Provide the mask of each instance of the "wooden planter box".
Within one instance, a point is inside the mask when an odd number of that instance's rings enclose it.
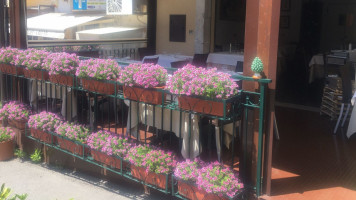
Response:
[[[111,156],[110,156],[97,150],[91,149],[91,155],[93,158],[95,160],[101,163],[113,167],[111,168],[121,169],[121,160],[116,158],[117,157]],[[125,163],[123,163],[123,168],[125,168]]]
[[[8,160],[12,158],[14,154],[14,145],[12,140],[8,140],[10,141],[0,142],[0,161],[3,161]]]
[[[22,67],[17,66],[9,64],[1,64],[0,66],[0,70],[2,73],[16,75],[23,75],[24,73],[24,68]]]
[[[192,97],[186,96],[179,96],[178,98],[178,102],[179,108],[184,109],[182,110],[187,110],[205,114],[223,117],[224,115],[224,104],[223,102],[219,102]],[[226,116],[230,115],[231,109],[231,103],[226,103]]]
[[[41,130],[31,128],[31,136],[40,140],[41,141],[51,144],[52,142],[52,136],[53,138],[53,143],[56,143],[57,139],[57,137]]]
[[[25,130],[26,124],[27,121],[10,120],[9,121],[8,119],[8,124],[12,127],[22,130]]]
[[[83,145],[77,144],[67,139],[61,137],[57,137],[57,141],[59,145],[62,149],[64,149],[74,154],[81,156],[83,156],[83,149]],[[86,153],[89,151],[86,149],[84,149],[85,151],[84,153]]]
[[[162,189],[166,189],[166,185],[170,183],[170,181],[166,182],[166,175],[164,174],[157,174],[153,172],[147,172],[145,168],[141,167],[136,167],[138,166],[131,165],[131,175],[135,178],[144,181],[144,182],[158,187]]]
[[[32,79],[48,81],[49,79],[49,75],[48,71],[40,70],[32,70],[24,69],[24,76],[28,78],[32,78]]]
[[[123,90],[124,98],[126,98],[131,100],[138,101],[151,104],[158,105],[162,104],[162,93],[156,90],[158,89],[162,89],[165,87],[147,88],[133,87],[123,86]],[[166,94],[164,94],[164,100],[163,98],[164,102],[166,98]]]
[[[74,85],[74,81],[75,77],[70,75],[56,74],[54,75],[49,75],[49,78],[50,82],[57,84],[58,84],[66,86],[72,86]]]
[[[83,89],[85,89],[89,91],[95,92],[103,94],[111,95],[115,93],[115,84],[106,82],[99,81],[91,79],[82,79],[81,78],[82,82]]]

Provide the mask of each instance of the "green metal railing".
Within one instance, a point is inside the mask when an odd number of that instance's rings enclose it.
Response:
[[[149,103],[145,103],[125,97],[123,93],[123,85],[119,83],[111,81],[104,81],[114,85],[115,92],[111,95],[85,90],[80,83],[80,79],[73,76],[74,85],[70,86],[52,83],[50,81],[30,79],[20,75],[9,74],[5,73],[0,73],[4,77],[2,89],[4,94],[1,99],[5,101],[15,100],[19,100],[25,103],[29,103],[36,107],[36,111],[45,110],[55,112],[62,108],[64,102],[67,106],[70,101],[70,113],[66,112],[64,117],[68,118],[72,122],[72,98],[77,97],[77,121],[81,123],[90,124],[92,131],[97,130],[100,123],[102,129],[106,128],[113,132],[125,135],[129,137],[135,137],[138,142],[147,142],[147,130],[150,125],[147,113],[150,107],[152,108],[153,116],[152,123],[157,141],[163,142],[163,131],[173,132],[173,120],[173,112],[179,112],[179,128],[177,136],[179,141],[179,150],[182,150],[182,119],[184,115],[188,115],[188,144],[191,144],[193,122],[191,117],[196,116],[199,120],[203,119],[207,119],[208,123],[208,143],[207,147],[210,157],[212,152],[211,147],[213,131],[212,129],[215,119],[219,123],[220,138],[214,138],[220,140],[220,159],[223,146],[224,129],[224,125],[231,123],[233,127],[231,147],[231,167],[233,167],[235,153],[235,136],[238,135],[244,139],[242,151],[243,155],[240,155],[240,164],[244,171],[246,170],[247,156],[247,122],[249,110],[254,109],[259,109],[257,163],[257,171],[256,186],[245,187],[255,189],[258,197],[261,193],[262,184],[263,136],[263,129],[265,106],[265,98],[267,86],[271,81],[270,79],[255,79],[243,76],[233,75],[232,78],[240,80],[241,82],[250,81],[259,83],[259,92],[240,90],[238,95],[228,99],[213,99],[213,101],[222,103],[224,108],[223,116],[219,116],[182,109],[178,106],[177,100],[177,96],[165,90],[161,89],[154,90],[162,95],[162,103],[158,105]],[[89,157],[73,155],[88,162],[117,173],[118,172],[109,167],[96,163]],[[144,111],[144,121],[140,122],[146,127],[144,131],[144,141],[141,139],[139,118]],[[132,122],[131,118],[135,115],[138,121],[136,128],[136,133],[131,133]],[[34,95],[37,97],[35,103],[25,98],[26,91],[31,98]],[[36,89],[35,94],[31,92],[33,87],[26,89],[30,83],[35,84]],[[199,152],[201,152],[202,133],[199,133]],[[118,174],[132,178],[129,174],[123,172],[122,167]],[[45,144],[70,154],[56,145],[50,144]],[[236,129],[236,122],[243,120],[239,127],[240,131]],[[129,108],[128,113],[124,110],[125,102],[127,103]],[[231,103],[231,112],[227,113],[227,105]],[[137,105],[137,110],[135,114],[132,110],[133,105]],[[161,120],[161,126],[157,128],[157,119]],[[165,116],[165,110],[169,114],[170,120],[166,122],[168,116]],[[161,116],[156,119],[157,111],[161,111]],[[198,98],[203,102],[212,99],[202,98]],[[169,142],[172,143],[172,134],[169,134]],[[108,101],[106,113],[103,106]],[[188,145],[188,155],[191,155],[190,145]],[[171,68],[166,69],[172,72],[177,69]],[[125,126],[125,118],[130,121]],[[169,124],[169,128],[164,128],[164,124]],[[241,134],[241,124],[244,129],[243,134]],[[203,128],[199,123],[199,129],[201,132]],[[121,107],[120,114],[117,107]],[[65,94],[66,98],[62,98]],[[163,192],[167,193],[167,189]],[[36,139],[30,136],[31,139]]]

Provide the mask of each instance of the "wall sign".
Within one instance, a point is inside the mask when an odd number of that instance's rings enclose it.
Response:
[[[87,10],[87,0],[73,0],[73,10]]]

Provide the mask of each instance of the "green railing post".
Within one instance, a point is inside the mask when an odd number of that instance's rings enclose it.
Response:
[[[263,129],[264,113],[264,109],[265,89],[265,85],[266,84],[262,83],[260,85],[260,97],[259,102],[260,100],[259,117],[259,122],[258,141],[258,147],[257,166],[257,175],[256,190],[257,196],[260,196],[261,192],[262,182],[262,176],[261,178],[262,170],[262,158],[263,138]]]

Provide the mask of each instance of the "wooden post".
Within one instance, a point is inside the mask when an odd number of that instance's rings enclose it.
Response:
[[[266,130],[264,143],[265,147],[264,168],[265,169],[263,173],[264,179],[265,193],[270,194],[271,187],[270,183],[271,179],[272,153],[273,135],[274,105],[275,95],[276,73],[277,63],[278,39],[279,29],[280,5],[281,0],[248,0],[246,3],[246,15],[244,61],[244,76],[252,76],[253,74],[250,67],[253,60],[256,56],[260,57],[264,65],[264,73],[268,79],[272,79],[272,83],[270,84],[267,98],[266,111],[266,125],[265,130]],[[252,152],[253,163],[251,167],[251,176],[252,180],[255,180],[256,176],[257,144],[258,128],[258,114],[255,113],[253,121],[254,126],[253,143]],[[245,82],[243,86],[244,90],[254,91],[258,89],[258,84]]]
[[[10,12],[9,16],[10,20],[10,30],[11,34],[10,39],[10,44],[12,47],[25,49],[27,46],[26,17],[26,4],[25,0],[12,0],[14,1],[10,1]]]

